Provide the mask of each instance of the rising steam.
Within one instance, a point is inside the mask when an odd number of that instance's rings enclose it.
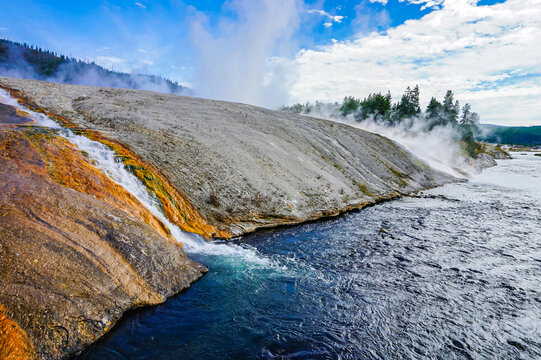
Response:
[[[190,95],[191,91],[187,88],[158,76],[130,73],[116,72],[102,67],[93,62],[85,62],[73,59],[62,60],[58,56],[47,53],[41,53],[24,45],[0,39],[0,76],[48,81],[56,83],[121,88],[144,90],[185,95]],[[28,52],[36,56],[38,64],[32,64],[26,57]],[[47,72],[37,70],[41,66],[47,67],[58,62],[58,67],[51,67]]]
[[[425,120],[417,118],[406,120],[396,126],[388,126],[369,118],[363,121],[355,121],[352,114],[344,118],[337,112],[337,108],[331,104],[323,104],[310,112],[310,116],[318,117],[346,124],[353,127],[379,134],[394,141],[426,163],[433,168],[458,178],[468,178],[477,172],[471,158],[467,158],[463,153],[457,140],[460,136],[452,126],[437,126],[427,132]]]
[[[450,126],[437,126],[428,132],[424,131],[424,125],[422,120],[418,119],[413,119],[407,126],[408,120],[397,126],[391,127],[380,124],[371,120],[367,120],[362,122],[353,121],[348,122],[349,125],[365,130],[382,135],[396,142],[435,169],[459,178],[469,178],[476,172],[475,168],[462,152],[456,139],[459,137],[455,129]]]
[[[264,0],[260,1],[234,0],[225,6],[238,17],[234,21],[224,18],[220,19],[215,31],[211,31],[208,25],[209,20],[203,13],[197,13],[191,27],[193,41],[198,53],[194,87],[197,96],[208,98],[242,102],[274,108],[288,102],[290,84],[295,80],[295,73],[285,60],[270,55],[288,52],[292,36],[299,23],[299,13],[300,3],[296,0]]]

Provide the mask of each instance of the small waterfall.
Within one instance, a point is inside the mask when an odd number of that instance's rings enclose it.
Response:
[[[268,265],[269,260],[260,256],[254,248],[232,244],[209,242],[198,235],[185,232],[169,221],[161,210],[157,199],[136,176],[126,170],[122,161],[114,152],[105,145],[81,135],[74,134],[71,130],[65,128],[44,114],[38,113],[24,107],[5,90],[0,89],[0,102],[12,106],[29,114],[30,118],[34,121],[36,126],[58,129],[60,135],[76,146],[79,150],[87,152],[89,158],[95,161],[94,165],[112,180],[121,186],[135,197],[158,219],[169,229],[173,237],[183,245],[188,254],[216,255],[234,257],[242,262],[248,262],[253,264]]]

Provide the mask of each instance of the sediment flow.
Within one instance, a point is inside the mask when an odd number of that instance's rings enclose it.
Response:
[[[139,306],[156,304],[187,287],[207,270],[189,259],[183,249],[233,255],[241,254],[244,249],[223,245],[208,246],[200,237],[183,235],[180,229],[209,238],[230,238],[265,227],[296,223],[338,214],[402,194],[436,186],[454,180],[449,176],[433,170],[386,138],[341,124],[239,104],[137,91],[65,85],[0,77],[0,85],[27,107],[0,105],[0,331],[0,352],[9,348],[31,358],[61,358],[76,353],[105,334],[126,310]],[[47,115],[37,119],[33,110]]]
[[[171,207],[183,202],[189,211],[181,211],[188,225],[185,229],[210,237],[229,238],[264,227],[296,223],[332,215],[371,204],[383,199],[435,186],[451,181],[450,177],[431,169],[388,139],[362,130],[324,120],[292,115],[247,105],[131,90],[65,85],[0,77],[0,86],[10,90],[30,105],[59,116],[71,125],[137,156],[131,156],[149,168],[150,177],[160,179],[159,192],[169,186],[175,197],[165,190],[163,198],[178,197]],[[144,180],[148,177],[143,173],[140,178]]]
[[[170,233],[170,229],[131,193],[111,179],[95,165],[95,161],[60,134],[61,129],[42,125],[20,110],[0,104],[0,114],[7,114],[0,119],[0,358],[62,358],[78,352],[106,333],[125,311],[138,306],[159,304],[168,297],[186,288],[206,271],[204,267],[188,259],[179,242]]]

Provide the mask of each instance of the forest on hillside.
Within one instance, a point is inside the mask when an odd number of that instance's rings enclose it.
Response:
[[[177,94],[189,94],[191,90],[175,82],[156,75],[134,74],[109,70],[91,61],[84,61],[59,54],[31,45],[15,42],[5,39],[0,39],[0,76],[6,76],[40,80],[59,83],[111,87],[137,89]]]
[[[322,116],[333,118],[350,118],[360,122],[365,121],[372,121],[385,126],[396,127],[412,128],[414,124],[422,124],[420,131],[428,132],[440,126],[450,127],[454,129],[453,133],[456,138],[463,146],[466,153],[470,156],[476,158],[483,146],[477,142],[475,138],[479,133],[479,116],[468,103],[461,107],[459,101],[455,100],[453,91],[448,90],[441,102],[433,96],[426,109],[422,110],[420,104],[420,91],[417,85],[413,88],[408,87],[398,101],[393,102],[391,93],[382,94],[381,92],[370,94],[362,100],[351,96],[346,96],[341,103],[329,103],[319,102],[302,104],[298,103],[290,106],[282,107],[283,111],[306,115]]]
[[[513,127],[490,125],[481,125],[481,132],[478,136],[479,140],[492,143],[515,145],[534,146],[541,146],[541,126],[517,126]]]

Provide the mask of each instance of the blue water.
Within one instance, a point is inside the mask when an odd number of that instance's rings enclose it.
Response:
[[[209,267],[209,273],[185,292],[156,307],[133,312],[120,321],[112,332],[79,358],[84,359],[533,359],[541,359],[541,158],[528,155],[516,155],[516,160],[504,161],[467,183],[453,184],[426,192],[420,197],[409,197],[375,206],[331,220],[260,233],[242,238],[237,242],[254,249],[265,262],[257,263],[237,257],[197,254],[191,257]]]

